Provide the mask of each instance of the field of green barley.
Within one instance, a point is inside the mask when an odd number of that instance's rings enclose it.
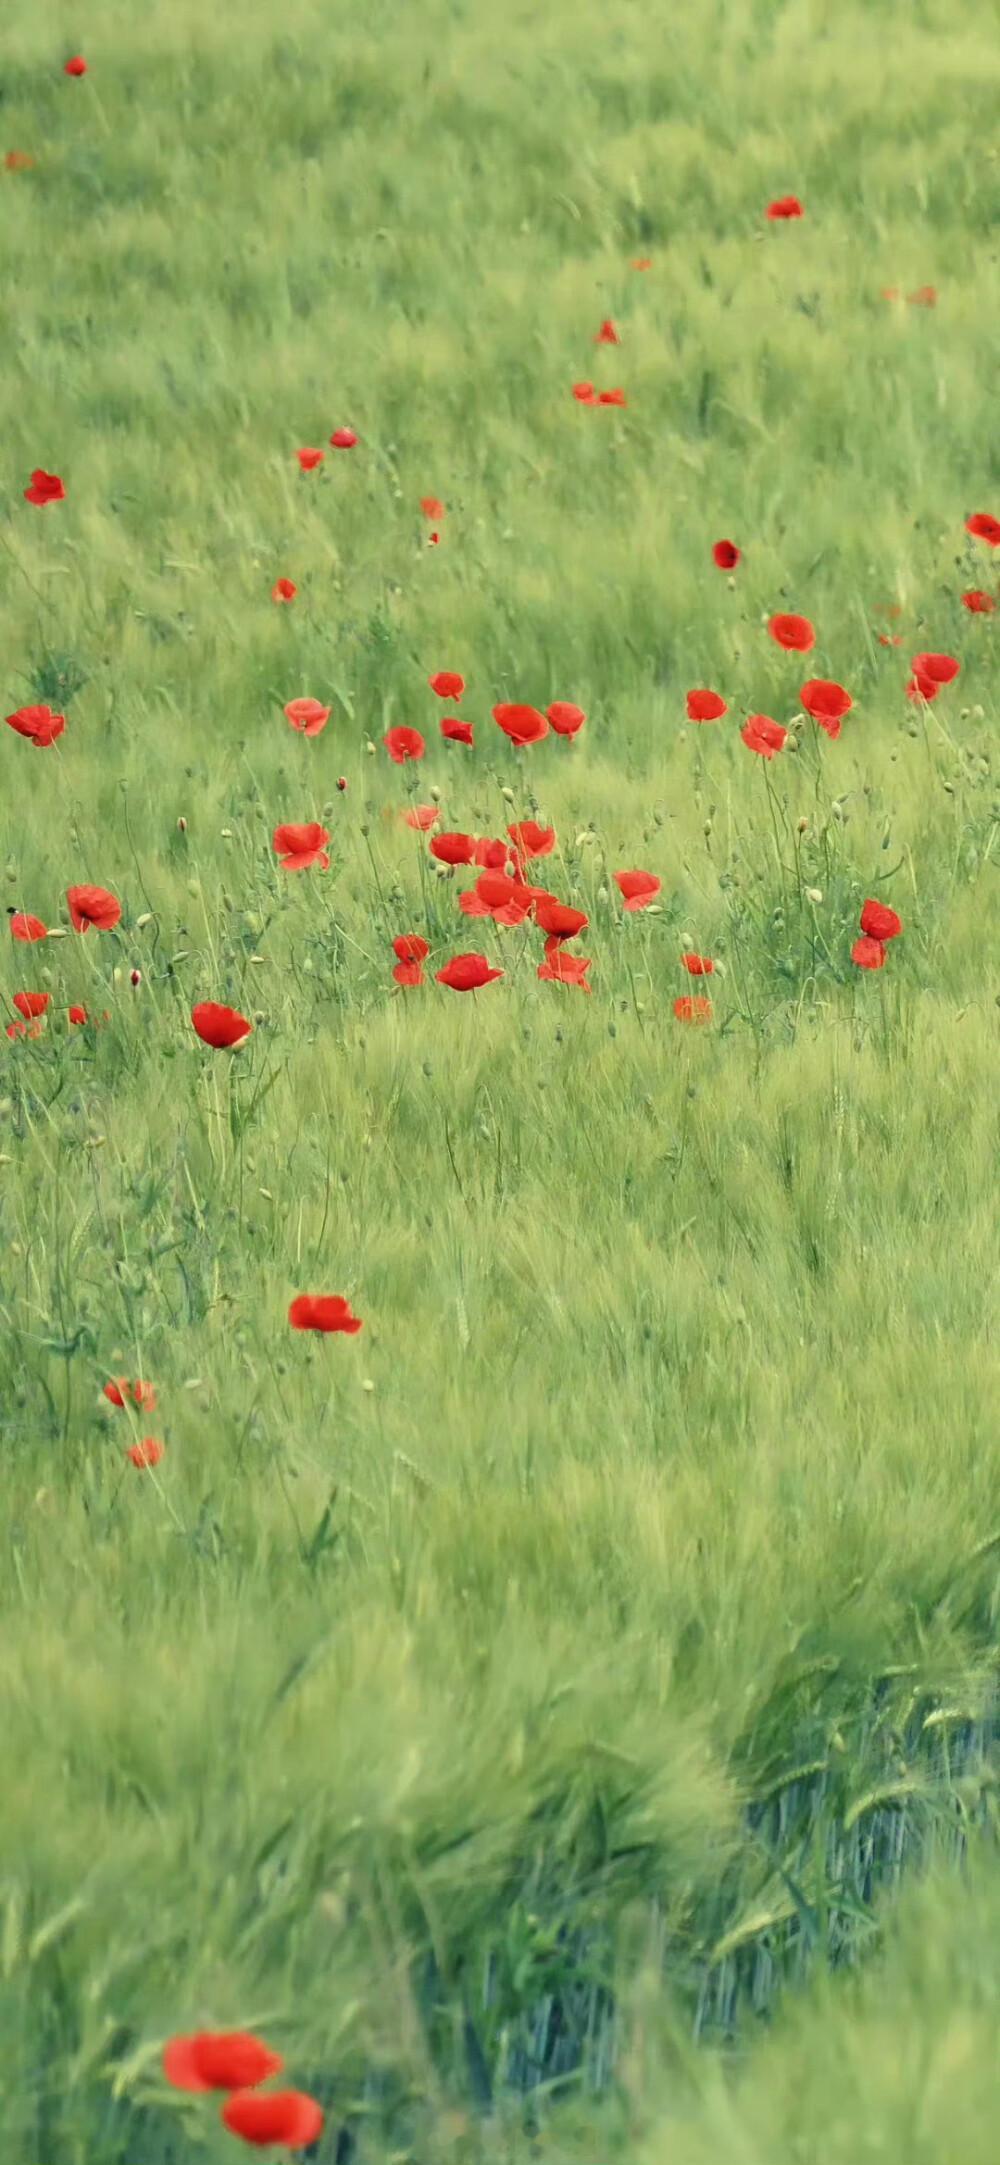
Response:
[[[997,1352],[1000,583],[1000,16],[975,0],[601,0],[242,1],[34,0],[0,24],[0,621],[2,636],[0,1227],[0,2156],[11,2165],[225,2165],[263,2149],[337,2165],[995,2165],[1000,2092],[1000,1359]],[[473,954],[499,974],[467,991],[449,963]],[[725,713],[689,721],[697,689]]]

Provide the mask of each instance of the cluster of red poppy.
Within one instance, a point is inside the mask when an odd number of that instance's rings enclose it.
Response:
[[[855,942],[851,951],[851,959],[857,966],[873,970],[883,968],[886,957],[886,943],[900,934],[903,930],[901,919],[891,907],[870,898],[864,903],[860,918],[861,935]]]
[[[301,2149],[318,2141],[324,2127],[324,2110],[308,2093],[293,2089],[266,2091],[260,2087],[284,2069],[283,2058],[250,2032],[202,2032],[170,2038],[163,2049],[162,2064],[165,2077],[174,2088],[195,2094],[225,2093],[220,2116],[225,2127],[253,2146]]]

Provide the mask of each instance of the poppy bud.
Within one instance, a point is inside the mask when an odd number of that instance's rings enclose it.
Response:
[[[345,792],[348,786],[346,778],[342,776],[338,778],[337,785],[338,791]]]
[[[130,974],[130,982],[133,988],[138,987],[142,982],[141,972],[137,969],[133,968]]]
[[[501,791],[502,796],[507,803],[513,805],[516,801],[513,791],[507,787],[503,787]]]
[[[233,837],[232,830],[225,828],[220,831],[220,837],[226,839],[232,839]]]
[[[146,912],[137,917],[136,922],[136,929],[144,929],[147,925],[153,921],[153,912]]]
[[[820,904],[823,899],[822,891],[813,887],[807,887],[803,890],[806,897],[814,904]]]
[[[441,789],[435,786],[430,789],[429,794],[430,799],[435,803],[439,803],[441,798]]]
[[[177,829],[181,834],[187,832],[187,822],[185,817],[181,814],[176,821]]]
[[[368,756],[375,756],[375,746],[371,739],[367,739],[365,748]]]
[[[713,829],[712,820],[707,818],[703,825],[703,833],[706,839],[711,836]]]
[[[797,820],[797,831],[801,834],[805,833],[808,828],[808,821],[807,817],[803,815]]]

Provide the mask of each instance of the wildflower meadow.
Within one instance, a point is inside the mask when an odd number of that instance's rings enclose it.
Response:
[[[963,0],[711,0],[661,10],[630,0],[376,0],[358,12],[339,0],[12,0],[0,29],[0,617],[2,628],[0,1243],[0,2160],[11,2165],[224,2165],[256,2153],[362,2165],[995,2165],[1000,2106],[998,1106],[1000,51],[995,14]]]

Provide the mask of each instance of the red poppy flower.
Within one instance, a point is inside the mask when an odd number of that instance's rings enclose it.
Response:
[[[399,962],[393,966],[392,975],[397,984],[404,986],[421,986],[426,982],[423,970],[419,963]]]
[[[537,709],[524,704],[506,703],[492,709],[493,718],[515,746],[523,747],[539,742],[548,734],[549,722]]]
[[[902,643],[902,639],[901,635],[892,635],[880,632],[878,635],[879,643],[886,647],[899,647]]]
[[[473,731],[473,725],[458,718],[446,718],[441,721],[440,727],[442,737],[448,740],[472,746],[474,742]]]
[[[973,613],[989,614],[994,612],[996,605],[994,598],[982,590],[967,590],[961,597],[966,609]]]
[[[324,729],[332,708],[323,706],[312,697],[293,699],[284,708],[284,713],[292,728],[308,737],[315,737]]]
[[[419,963],[425,960],[430,951],[427,941],[420,935],[409,934],[394,936],[392,943],[393,950],[400,962]]]
[[[771,202],[767,207],[766,216],[770,221],[788,220],[802,217],[805,213],[801,202],[795,195],[787,195]]]
[[[142,1469],[155,1467],[162,1458],[164,1446],[159,1440],[149,1437],[134,1443],[127,1448],[126,1455],[135,1467]]]
[[[502,840],[483,837],[476,840],[472,862],[486,870],[499,870],[505,865],[510,852],[508,843]]]
[[[440,533],[436,530],[432,530],[428,537],[428,545],[437,545],[440,541]]]
[[[453,958],[443,969],[436,973],[437,981],[451,989],[461,992],[479,989],[504,975],[502,971],[491,967],[485,957],[476,953],[463,953]]]
[[[558,942],[575,937],[588,926],[589,920],[585,913],[561,902],[551,895],[544,895],[537,900],[534,907],[535,922],[546,935],[548,941]]]
[[[584,725],[586,720],[586,713],[573,703],[560,701],[551,703],[546,711],[546,717],[553,731],[560,736],[574,737]]]
[[[458,897],[463,914],[475,916],[489,915],[498,923],[509,927],[521,924],[533,907],[537,891],[518,879],[513,878],[499,870],[487,870],[481,873],[473,890]]]
[[[405,726],[399,726],[389,730],[383,741],[391,759],[397,764],[418,760],[424,756],[425,744],[423,736],[415,729]]]
[[[33,168],[36,162],[33,156],[27,152],[16,150],[8,150],[4,156],[4,168],[9,171],[25,171]]]
[[[326,845],[331,837],[325,828],[316,821],[302,824],[289,823],[276,826],[271,842],[284,870],[298,872],[317,864],[324,871],[328,870],[330,860]]]
[[[339,449],[347,449],[354,448],[358,441],[357,433],[349,427],[344,426],[339,428],[333,432],[330,438],[330,442],[333,447]]]
[[[440,699],[460,701],[465,689],[465,679],[458,673],[450,671],[439,671],[428,680],[431,689]]]
[[[11,914],[10,925],[12,937],[16,940],[24,942],[34,942],[47,937],[47,928],[40,919],[28,913],[18,911]]]
[[[321,448],[307,447],[298,450],[296,455],[302,472],[311,472],[320,466],[324,459],[325,453]]]
[[[19,734],[31,740],[37,748],[47,748],[65,731],[65,717],[52,711],[46,704],[23,708],[6,717],[7,723]]]
[[[691,952],[682,955],[681,960],[684,967],[691,976],[701,976],[713,974],[715,966],[713,959]]]
[[[507,832],[513,844],[517,858],[522,862],[535,857],[551,854],[555,847],[556,835],[554,828],[540,826],[535,820],[527,820],[508,827]]]
[[[281,577],[276,581],[271,593],[272,600],[277,603],[289,603],[294,599],[297,593],[297,587],[288,577]]]
[[[435,804],[411,806],[403,815],[405,823],[411,828],[421,832],[428,832],[440,816],[439,808]]]
[[[301,1294],[294,1298],[289,1307],[288,1320],[291,1326],[297,1330],[354,1335],[363,1327],[362,1320],[353,1315],[349,1302],[344,1296]]]
[[[810,680],[799,690],[803,707],[833,741],[839,737],[843,718],[853,705],[853,701],[844,687],[831,680]]]
[[[589,995],[593,989],[586,981],[586,974],[592,966],[591,959],[570,955],[554,940],[551,947],[547,947],[545,958],[538,968],[537,975],[540,980],[553,982],[580,989]]]
[[[906,685],[906,696],[912,700],[921,699],[928,704],[935,700],[941,688],[940,684],[933,678],[914,670]]]
[[[599,330],[594,339],[594,343],[616,345],[620,343],[620,336],[612,319],[605,319],[601,324]]]
[[[716,721],[728,712],[727,703],[712,689],[695,689],[687,692],[686,703],[687,716],[690,721],[700,723]]]
[[[120,902],[111,894],[99,886],[83,885],[69,888],[65,893],[74,930],[83,934],[92,927],[101,930],[112,930],[119,922],[122,914]]]
[[[983,539],[994,547],[1000,546],[1000,520],[989,514],[977,513],[970,516],[965,522],[968,533],[974,537]]]
[[[932,285],[924,285],[908,295],[907,300],[912,305],[919,305],[931,307],[935,306],[938,298],[937,289]]]
[[[894,302],[900,299],[900,289],[897,287],[888,287],[881,289],[881,298],[890,302]]]
[[[867,899],[863,906],[860,917],[861,932],[883,944],[900,934],[903,930],[901,919],[891,907],[873,899]]]
[[[851,960],[859,967],[872,970],[883,968],[885,961],[885,946],[878,938],[863,936],[854,941],[851,951]]]
[[[23,492],[26,500],[30,503],[40,506],[65,499],[66,491],[61,478],[42,469],[34,469],[31,474],[29,486]]]
[[[713,1011],[711,1002],[708,998],[698,995],[682,995],[675,1000],[673,1011],[676,1018],[683,1023],[704,1025],[710,1023]]]
[[[939,686],[948,684],[956,678],[960,670],[960,662],[952,656],[935,653],[921,653],[913,657],[912,666],[913,673],[919,682],[922,678],[926,677]]]
[[[646,257],[631,260],[631,267],[635,270],[641,272],[648,271],[652,265],[652,259]]]
[[[235,1049],[242,1045],[252,1033],[252,1025],[249,1020],[231,1007],[216,1002],[206,1001],[197,1004],[191,1011],[192,1026],[201,1040],[214,1049]]]
[[[124,1376],[108,1381],[103,1388],[103,1393],[110,1403],[119,1408],[123,1407],[129,1397],[137,1406],[153,1409],[156,1403],[155,1387],[150,1382],[140,1379],[133,1382]]]
[[[798,614],[776,614],[769,620],[768,631],[776,643],[787,651],[807,652],[815,645],[815,630],[809,619]]]
[[[29,1024],[22,1020],[13,1021],[6,1026],[6,1033],[9,1039],[27,1038],[38,1039],[43,1033],[45,1025],[42,1019],[36,1019]]]
[[[768,759],[783,749],[788,736],[788,730],[765,715],[752,715],[741,730],[741,738],[749,749]]]
[[[88,1019],[86,1007],[79,1005],[73,1005],[68,1010],[68,1020],[71,1025],[85,1025]]]
[[[624,392],[620,387],[603,391],[599,394],[598,403],[603,406],[612,406],[622,408],[626,407],[627,401]]]
[[[597,394],[592,383],[585,381],[575,383],[572,387],[573,397],[577,402],[588,405],[593,405],[597,403]]]
[[[64,71],[68,76],[76,78],[82,77],[87,71],[87,61],[81,56],[74,56],[67,60],[64,66]]]
[[[439,520],[445,518],[446,512],[444,504],[437,498],[429,496],[421,498],[420,503],[421,510],[428,519]]]
[[[433,836],[430,845],[430,854],[444,864],[455,866],[471,864],[474,860],[475,848],[475,839],[470,835],[459,832],[448,832]]]
[[[283,2069],[284,2060],[249,2032],[204,2032],[170,2039],[163,2050],[162,2063],[166,2079],[175,2087],[186,2091],[203,2092],[220,2089],[229,2091],[251,2089]]]
[[[22,1017],[27,1020],[33,1020],[45,1013],[50,1003],[51,995],[47,993],[32,993],[20,991],[12,995],[12,1004]]]
[[[650,905],[661,892],[662,882],[659,877],[646,871],[637,870],[616,872],[614,878],[623,898],[625,911],[638,911]]]
[[[279,2146],[291,2149],[304,2148],[317,2141],[323,2130],[324,2114],[320,2105],[306,2094],[295,2090],[264,2092],[250,2089],[233,2092],[221,2109],[221,2117],[227,2129],[256,2147]]]
[[[741,550],[730,540],[724,539],[714,543],[712,552],[714,562],[719,569],[728,571],[734,569],[741,558]]]

